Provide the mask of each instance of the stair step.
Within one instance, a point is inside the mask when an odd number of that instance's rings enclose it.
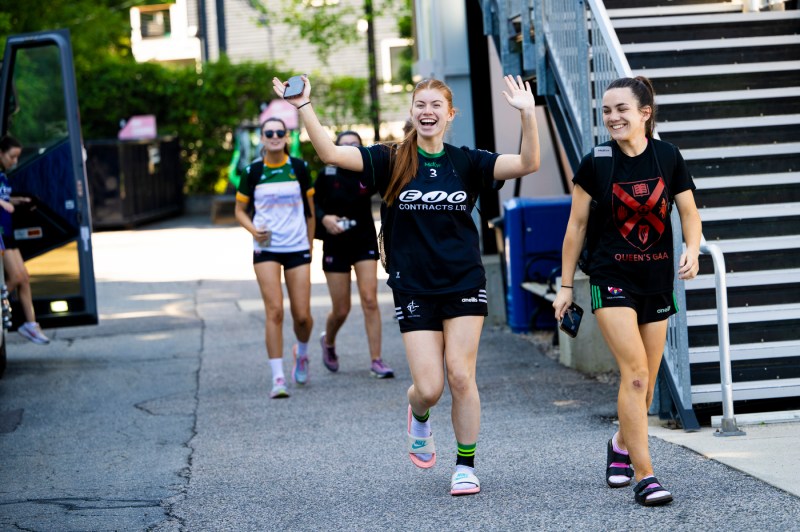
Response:
[[[703,76],[709,77],[718,75],[763,73],[795,71],[800,70],[800,61],[775,61],[771,62],[692,66],[668,68],[639,69],[634,71],[634,75],[644,75],[651,79],[666,78],[685,78]]]
[[[796,216],[800,216],[800,203],[773,203],[769,204],[749,205],[741,205],[725,207],[704,208],[700,209],[701,219],[705,222],[709,222],[729,220],[739,220],[761,218],[770,218]]]
[[[789,236],[766,237],[709,241],[708,243],[717,245],[722,250],[723,254],[753,251],[787,250],[797,249],[798,235],[787,235]]]
[[[797,355],[800,351],[800,340],[790,340],[786,341],[742,344],[730,345],[730,351],[731,361],[746,360],[774,359]],[[703,346],[689,348],[689,359],[691,364],[710,363],[719,362],[720,358],[719,353],[719,346]]]
[[[800,184],[800,172],[783,172],[785,173],[765,174],[756,174],[736,176],[719,177],[697,178],[693,180],[698,190],[727,189],[743,187],[762,186],[773,186],[789,184]]]
[[[728,309],[728,324],[778,321],[782,321],[796,319],[800,319],[800,303],[793,303],[789,304],[752,306],[746,307],[734,307]],[[691,310],[686,312],[688,327],[699,326],[717,325],[717,309],[701,309],[699,310]]]
[[[742,6],[729,2],[684,5],[626,8],[607,9],[608,16],[612,19],[639,17],[657,17],[670,16],[693,15],[708,13],[721,13],[742,12]]]
[[[800,125],[800,114],[784,114],[786,115],[755,116],[698,120],[694,120],[662,122],[657,125],[658,133],[691,132],[696,132],[740,128],[770,128],[775,127]]]
[[[726,284],[728,288],[732,288],[759,285],[760,286],[782,284],[800,283],[800,268],[789,268],[787,269],[765,270],[756,271],[734,272],[726,274]],[[687,292],[698,290],[715,289],[715,275],[712,273],[699,275],[694,279],[688,282],[684,285]]]
[[[775,379],[763,381],[754,381],[736,382],[732,383],[734,401],[751,400],[770,398],[795,397],[800,396],[800,377],[791,379]],[[692,404],[721,402],[721,389],[720,384],[691,385]]]
[[[724,102],[728,101],[737,102],[744,100],[757,100],[783,98],[800,97],[800,87],[783,87],[779,88],[744,90],[721,91],[711,92],[701,92],[674,94],[656,94],[656,104],[660,106],[703,103]]]
[[[779,143],[777,144],[767,144],[744,146],[712,148],[681,149],[681,153],[686,161],[716,159],[751,157],[759,157],[763,158],[773,155],[795,155],[800,153],[800,143]]]
[[[800,19],[800,11],[793,10],[785,11],[770,11],[723,14],[711,14],[670,16],[654,18],[645,17],[627,18],[612,20],[612,25],[616,30],[630,28],[645,28],[653,26],[675,28],[682,26],[737,24],[744,24],[756,22],[782,21],[796,19]]]
[[[682,52],[692,50],[702,51],[737,48],[742,49],[749,49],[761,46],[788,46],[800,44],[800,35],[779,35],[775,36],[741,37],[726,39],[707,39],[672,41],[663,41],[648,43],[625,44],[621,47],[626,54],[635,54],[661,52]]]

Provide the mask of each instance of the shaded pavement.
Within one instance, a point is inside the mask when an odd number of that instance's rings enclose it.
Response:
[[[677,499],[670,506],[646,509],[634,503],[631,489],[610,490],[604,483],[605,445],[614,428],[616,389],[553,362],[525,337],[486,327],[477,364],[483,412],[476,462],[482,493],[457,499],[449,495],[449,480],[455,460],[455,443],[449,418],[449,393],[431,413],[439,453],[437,466],[424,472],[411,465],[405,450],[406,392],[410,379],[388,289],[380,282],[384,360],[397,371],[395,380],[371,379],[362,316],[357,302],[337,341],[342,369],[335,375],[324,369],[317,340],[330,304],[316,253],[312,305],[315,323],[311,346],[311,381],[306,388],[290,387],[290,400],[269,400],[270,375],[263,342],[264,317],[250,261],[249,236],[238,227],[209,225],[203,218],[181,218],[131,231],[97,233],[94,240],[101,325],[48,331],[54,340],[49,347],[35,346],[13,335],[9,343],[9,369],[0,383],[0,529],[5,530],[619,530],[663,529],[800,530],[800,499],[751,476],[660,438],[650,438],[656,473]],[[291,324],[286,320],[285,370],[290,371]]]

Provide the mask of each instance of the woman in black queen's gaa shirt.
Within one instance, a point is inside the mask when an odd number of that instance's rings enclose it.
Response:
[[[599,229],[599,237],[591,239],[588,271],[590,278],[592,310],[609,348],[619,365],[621,378],[618,399],[619,430],[607,444],[606,481],[611,488],[627,486],[635,479],[635,500],[646,507],[672,502],[672,496],[655,478],[648,448],[648,412],[666,340],[667,318],[678,311],[673,294],[674,261],[672,233],[669,214],[671,201],[678,207],[686,248],[679,261],[679,278],[689,280],[697,276],[701,223],[693,195],[694,184],[683,159],[676,148],[653,138],[655,119],[654,91],[649,79],[641,77],[621,78],[611,83],[603,95],[603,119],[612,139],[609,148],[585,156],[573,180],[572,207],[562,251],[562,285],[553,304],[557,319],[562,319],[573,300],[573,278],[585,238],[593,198],[598,202],[592,217],[593,229]],[[613,168],[612,181],[594,168]],[[607,160],[599,161],[603,155],[612,157],[613,165]],[[662,175],[662,169],[667,169],[670,175]]]
[[[481,485],[474,471],[474,458],[480,423],[480,402],[475,376],[477,353],[484,318],[487,314],[485,275],[480,259],[479,236],[471,215],[473,196],[496,182],[520,177],[538,170],[540,158],[534,99],[530,84],[506,75],[503,94],[510,105],[521,112],[522,140],[519,154],[499,154],[444,145],[443,138],[455,116],[450,89],[440,81],[430,78],[417,84],[412,94],[410,117],[413,128],[398,145],[375,145],[365,148],[335,145],[319,122],[311,106],[309,81],[304,76],[305,88],[301,96],[289,100],[299,109],[314,147],[323,161],[341,168],[364,173],[365,184],[378,190],[388,206],[392,232],[384,235],[390,245],[388,272],[413,383],[409,388],[407,417],[409,458],[417,467],[426,468],[434,466],[436,458],[428,411],[437,403],[444,389],[446,368],[452,399],[452,420],[458,448],[456,467],[451,479],[451,495],[478,494]],[[275,77],[274,90],[282,98],[285,84]],[[456,175],[455,168],[470,168],[466,175]]]

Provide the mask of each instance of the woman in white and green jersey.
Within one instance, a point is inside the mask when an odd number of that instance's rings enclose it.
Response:
[[[305,385],[308,380],[308,366],[307,347],[313,324],[310,309],[310,279],[311,247],[314,225],[312,196],[314,190],[310,187],[305,162],[288,156],[286,124],[280,118],[267,118],[261,125],[261,139],[264,147],[262,159],[251,163],[237,190],[235,210],[236,219],[253,237],[253,262],[266,313],[266,346],[273,378],[271,398],[289,397],[283,370],[283,293],[281,281],[281,269],[285,278],[296,341],[292,349],[293,359],[292,378],[297,385]]]
[[[402,142],[394,145],[375,145],[367,147],[335,146],[320,123],[312,107],[307,77],[303,94],[290,100],[300,111],[311,140],[320,158],[327,164],[363,173],[364,185],[375,187],[389,206],[383,228],[385,242],[390,244],[387,271],[413,382],[407,392],[409,407],[407,411],[408,449],[411,462],[422,469],[434,466],[436,459],[429,417],[430,409],[441,399],[446,377],[452,396],[452,421],[458,448],[456,466],[449,485],[452,496],[478,493],[481,486],[474,469],[474,459],[480,424],[480,402],[475,374],[481,329],[487,312],[486,279],[480,256],[479,233],[470,215],[477,195],[497,182],[520,177],[538,170],[540,160],[534,98],[529,84],[506,75],[504,96],[509,104],[520,112],[522,135],[520,154],[499,154],[444,144],[444,135],[456,114],[450,89],[441,81],[430,79],[419,82],[413,91],[410,117],[413,127]],[[285,84],[275,77],[273,81],[275,92],[283,97]]]

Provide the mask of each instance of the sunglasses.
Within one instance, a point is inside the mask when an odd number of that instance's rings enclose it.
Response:
[[[276,135],[278,138],[282,138],[285,136],[286,132],[285,130],[264,130],[263,133],[264,136],[269,139],[274,138],[272,137]]]

